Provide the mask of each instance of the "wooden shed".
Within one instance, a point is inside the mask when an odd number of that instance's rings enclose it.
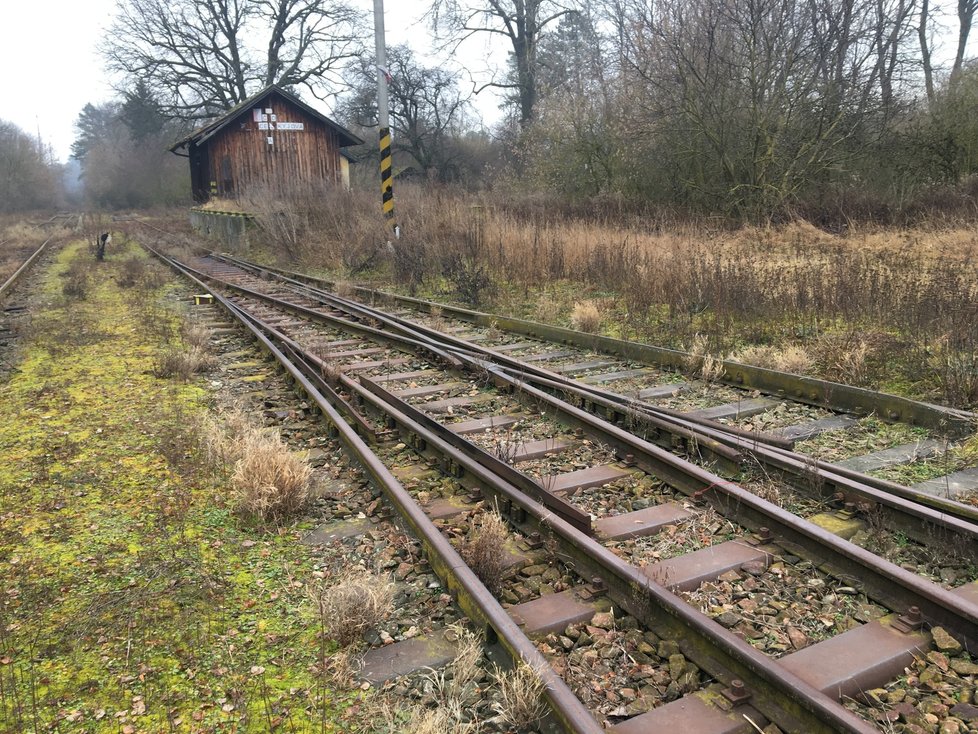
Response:
[[[361,139],[280,87],[271,85],[237,106],[224,115],[190,134],[173,145],[169,151],[189,158],[193,196],[196,202],[203,203],[213,196],[234,199],[253,189],[284,189],[300,183],[329,183],[349,186],[348,158],[341,149],[364,143]]]

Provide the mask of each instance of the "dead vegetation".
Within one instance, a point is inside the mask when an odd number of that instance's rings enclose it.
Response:
[[[601,321],[601,314],[596,303],[592,300],[578,301],[574,305],[570,317],[572,326],[577,330],[592,333],[597,333],[600,327]]]
[[[181,322],[180,333],[182,345],[168,348],[159,355],[154,371],[155,376],[162,378],[173,378],[185,382],[190,380],[196,375],[212,369],[216,363],[216,359],[210,351],[210,332],[201,325],[190,322]]]
[[[502,549],[508,534],[506,524],[497,511],[484,511],[473,521],[460,553],[464,559],[491,593],[498,594],[501,588],[503,577],[503,556]]]
[[[387,619],[393,611],[394,586],[389,579],[362,568],[355,568],[344,573],[334,583],[314,588],[311,593],[326,635],[346,648],[361,642],[365,634],[375,629]]]
[[[256,425],[246,413],[239,409],[232,409],[215,417],[205,416],[194,429],[197,439],[196,453],[204,464],[217,474],[228,479],[231,491],[231,505],[239,515],[247,520],[265,523],[282,521],[297,514],[307,503],[310,496],[313,472],[306,459],[301,455],[291,451],[276,431]]]
[[[247,518],[267,522],[282,520],[297,513],[308,501],[312,469],[304,459],[289,450],[277,433],[264,430],[246,432],[240,439],[240,457],[235,464],[231,480],[232,500],[237,512]]]
[[[504,671],[497,669],[493,677],[499,688],[499,699],[494,705],[501,721],[519,731],[536,724],[546,712],[546,706],[542,697],[544,686],[537,672],[527,664],[522,663],[512,670]]]
[[[169,348],[160,355],[153,372],[156,376],[162,378],[173,378],[183,381],[189,381],[195,375],[206,371],[214,365],[214,357],[198,347],[189,346],[184,348]]]
[[[654,226],[617,208],[553,209],[531,201],[497,201],[473,219],[470,199],[439,189],[402,186],[398,193],[402,223],[412,242],[386,247],[386,233],[364,234],[361,224],[349,223],[352,245],[336,237],[342,225],[335,222],[314,233],[306,254],[308,264],[339,269],[358,281],[369,275],[395,281],[435,298],[451,298],[552,323],[592,325],[573,317],[574,304],[601,300],[599,327],[609,334],[675,348],[689,347],[698,333],[708,340],[712,356],[734,354],[757,344],[760,351],[739,358],[812,375],[882,387],[898,385],[909,394],[965,407],[975,403],[975,355],[978,351],[978,292],[975,288],[978,238],[968,227],[925,226],[908,230],[866,228],[833,235],[800,220],[777,227],[726,228],[721,224],[656,218]],[[350,212],[373,205],[351,194]]]
[[[808,353],[803,347],[795,345],[787,345],[781,349],[767,345],[751,345],[731,355],[731,360],[764,368],[796,374],[806,374],[812,369],[812,359]]]

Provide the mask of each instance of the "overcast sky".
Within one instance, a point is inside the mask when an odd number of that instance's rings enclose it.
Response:
[[[96,48],[111,22],[116,0],[45,0],[38,2],[12,0],[4,3],[3,21],[0,25],[0,97],[3,101],[0,118],[14,123],[33,135],[39,134],[61,161],[67,158],[74,135],[73,124],[83,106],[88,102],[101,103],[114,97]],[[388,45],[409,42],[418,53],[430,50],[430,33],[420,18],[431,0],[385,0]],[[476,71],[487,68],[487,57],[492,55],[497,65],[505,60],[505,47],[495,46],[491,55],[484,42],[473,39],[453,59]],[[498,98],[485,91],[476,101],[478,110],[489,123],[497,117]],[[945,17],[942,36],[953,37],[955,28],[953,17]],[[371,12],[374,0],[351,0]],[[945,44],[934,56],[947,57],[950,44]]]
[[[32,135],[40,134],[43,141],[52,146],[56,157],[62,160],[67,158],[74,135],[73,124],[84,104],[103,102],[115,97],[97,51],[97,45],[111,23],[116,0],[46,0],[37,3],[18,0],[4,3],[4,16],[0,26],[0,95],[3,101],[0,118],[14,123]],[[428,4],[428,0],[385,0],[385,10],[388,45],[409,42],[419,51],[418,40],[427,43],[429,33],[420,18]],[[492,115],[498,102],[484,94],[478,107],[485,117]],[[352,0],[372,13],[373,0]],[[468,53],[484,57],[484,48],[470,45]]]

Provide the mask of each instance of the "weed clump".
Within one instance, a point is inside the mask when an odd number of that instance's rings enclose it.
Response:
[[[720,378],[724,373],[724,367],[721,359],[711,353],[708,339],[700,334],[696,334],[691,347],[685,359],[685,365],[689,374],[699,377],[707,382],[712,382]]]
[[[507,536],[507,531],[505,523],[498,513],[493,511],[485,511],[478,523],[473,523],[462,549],[462,555],[464,559],[491,593],[498,594],[501,588],[503,573],[503,562],[501,549]]]
[[[575,303],[570,317],[572,326],[577,330],[595,334],[599,329],[601,320],[601,315],[596,303],[591,300],[580,301]]]
[[[539,676],[531,666],[524,663],[517,666],[515,670],[506,672],[497,669],[493,676],[499,688],[499,699],[494,703],[494,707],[503,723],[517,730],[521,731],[538,723],[547,711],[542,695],[545,687]]]
[[[774,370],[796,374],[804,374],[810,371],[812,367],[812,359],[806,350],[802,346],[790,345],[782,349],[764,345],[755,345],[744,348],[730,357],[735,361]]]
[[[240,457],[236,461],[231,479],[234,506],[241,515],[267,522],[284,518],[294,514],[305,505],[308,499],[312,470],[306,461],[290,451],[280,438],[279,434],[255,429],[247,431],[239,438],[236,450]]]
[[[345,647],[358,643],[367,632],[375,629],[392,614],[395,586],[389,580],[364,569],[355,569],[346,573],[333,585],[314,589],[312,593],[326,635]]]
[[[198,324],[184,322],[181,326],[181,336],[184,348],[170,348],[160,355],[154,373],[158,377],[162,378],[173,377],[187,382],[196,374],[205,372],[213,367],[216,361],[214,357],[208,352],[210,336],[210,332]]]
[[[67,298],[77,300],[83,300],[87,297],[90,286],[90,276],[88,264],[78,260],[74,260],[69,267],[62,275],[64,282],[62,286],[62,293]]]
[[[161,354],[154,369],[154,376],[161,378],[174,378],[184,381],[188,381],[196,374],[207,371],[214,365],[214,358],[199,347],[191,346],[185,349],[172,348],[165,351]]]

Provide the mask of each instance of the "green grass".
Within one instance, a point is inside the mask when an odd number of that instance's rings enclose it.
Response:
[[[0,731],[158,732],[333,731],[349,728],[357,695],[332,691],[315,672],[320,646],[304,584],[312,572],[314,558],[297,540],[301,525],[268,532],[242,526],[223,501],[227,493],[213,474],[194,461],[189,429],[206,406],[206,394],[196,386],[154,378],[153,365],[175,327],[176,314],[160,306],[160,299],[176,300],[172,282],[148,293],[117,286],[122,260],[139,254],[135,247],[118,247],[104,264],[96,265],[82,243],[65,248],[40,288],[50,307],[34,314],[35,335],[26,344],[17,372],[0,389],[0,676]],[[66,300],[61,294],[64,272],[74,261],[87,271],[90,285],[85,300]]]

